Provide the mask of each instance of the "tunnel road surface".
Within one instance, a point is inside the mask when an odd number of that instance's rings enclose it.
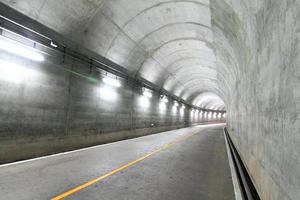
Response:
[[[110,200],[234,200],[234,193],[224,138],[221,125],[204,125],[164,132],[157,134],[102,145],[18,163],[0,166],[0,199],[11,200],[43,200],[51,199]]]

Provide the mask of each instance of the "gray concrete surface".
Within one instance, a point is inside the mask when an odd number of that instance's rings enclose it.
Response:
[[[296,200],[300,199],[300,123],[300,76],[299,55],[300,1],[294,1],[286,0],[282,1],[272,0],[251,1],[231,0],[211,0],[212,22],[216,51],[218,73],[226,79],[218,79],[220,87],[224,94],[224,101],[226,102],[228,130],[254,182],[260,196],[264,200]]]
[[[132,0],[128,4],[128,0],[94,1],[79,1],[74,4],[67,0],[58,5],[49,0],[23,1],[0,0],[4,3],[52,29],[64,37],[69,38],[80,46],[87,48],[123,66],[134,75],[140,76],[197,105],[224,109],[226,104],[228,130],[247,168],[262,200],[300,200],[300,159],[299,154],[300,134],[300,95],[299,34],[300,0],[194,0],[190,1],[164,0]],[[9,99],[12,103],[18,96]],[[87,124],[86,129],[93,125]],[[6,117],[0,120],[5,122]]]
[[[138,158],[177,139],[196,133],[197,134],[160,152],[125,170],[68,197],[67,199],[124,199],[147,199],[190,199],[233,200],[233,187],[222,129],[223,125],[207,125],[175,130],[98,146],[84,150],[62,155],[54,156],[18,164],[0,167],[0,193],[1,199],[12,200],[36,200],[49,199],[74,187],[82,184]]]
[[[0,163],[5,163],[75,149],[159,132],[184,127],[190,124],[195,124],[205,121],[199,114],[191,113],[188,107],[181,112],[181,105],[174,107],[174,102],[170,100],[164,108],[160,107],[161,102],[158,94],[153,94],[153,98],[144,98],[135,88],[124,83],[121,88],[115,88],[103,83],[98,74],[91,73],[86,66],[70,59],[66,60],[64,64],[56,64],[50,61],[39,63],[34,62],[0,52],[0,126]],[[82,74],[80,76],[74,74],[74,72]],[[14,64],[1,64],[5,62]],[[108,92],[102,94],[102,90]]]
[[[14,8],[33,19],[56,31],[67,38],[92,51],[103,56],[124,67],[132,74],[136,74],[184,99],[207,108],[224,109],[224,102],[219,98],[210,98],[210,101],[201,101],[201,92],[211,92],[218,93],[217,76],[213,46],[213,34],[211,30],[210,0],[177,1],[157,0],[142,1],[138,0],[131,0],[129,4],[127,0],[103,1],[105,0],[79,1],[75,3],[65,0],[59,5],[50,0],[38,0],[31,2],[19,0],[18,1],[2,0],[0,1]]]

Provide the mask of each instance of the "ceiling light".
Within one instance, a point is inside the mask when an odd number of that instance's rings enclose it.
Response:
[[[42,62],[40,61],[44,61],[44,56],[38,52],[33,48],[31,48],[22,44],[18,43],[8,39],[3,38],[5,37],[0,37],[0,49],[13,54],[26,58],[32,60]]]

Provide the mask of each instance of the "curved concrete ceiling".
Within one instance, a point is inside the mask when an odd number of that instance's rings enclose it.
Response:
[[[93,51],[102,55],[124,67],[133,75],[139,76],[163,88],[195,105],[210,109],[225,109],[224,102],[216,96],[222,94],[218,86],[215,56],[213,47],[213,36],[211,28],[211,17],[209,0],[129,0],[108,0],[83,0],[79,1],[65,0],[58,4],[50,0],[37,0],[33,2],[17,0],[16,1],[2,0],[7,4],[34,19],[81,44]]]

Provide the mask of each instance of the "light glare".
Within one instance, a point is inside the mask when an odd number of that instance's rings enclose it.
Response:
[[[182,107],[180,110],[180,114],[181,116],[184,115],[184,109]]]
[[[148,90],[144,90],[143,93],[144,96],[150,98],[152,97],[152,93]]]
[[[166,106],[165,102],[160,102],[159,105],[159,109],[162,110],[166,110]]]
[[[109,101],[113,101],[117,99],[118,95],[116,91],[109,87],[101,87],[100,90],[100,97],[105,100]]]
[[[179,105],[177,101],[174,101],[174,106],[177,107],[179,106],[177,105]]]
[[[161,98],[161,101],[165,103],[168,103],[168,98],[167,97],[163,95]]]
[[[0,37],[0,49],[13,54],[26,58],[31,59],[29,60],[40,61],[38,62],[44,61],[44,59],[43,55],[42,55],[33,49],[19,43],[14,42],[3,38],[4,37]]]
[[[177,110],[177,106],[174,105],[172,108],[172,110],[175,114]]]
[[[19,83],[24,80],[28,77],[36,76],[37,74],[37,72],[31,69],[24,66],[13,63],[8,62],[6,61],[0,60],[0,79],[3,80],[10,82],[17,83]]]
[[[108,77],[104,77],[103,80],[103,82],[109,85],[116,87],[120,87],[121,85],[120,81],[119,81],[116,79],[115,79]]]
[[[149,98],[148,98],[145,96],[140,96],[139,101],[139,105],[142,107],[148,108],[150,106],[150,102]]]

